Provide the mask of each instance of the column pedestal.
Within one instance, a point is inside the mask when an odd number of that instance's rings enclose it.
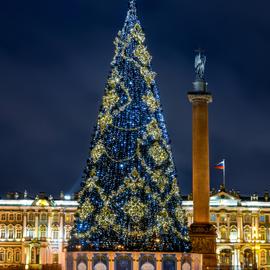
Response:
[[[216,247],[216,231],[213,225],[208,223],[195,223],[190,226],[190,237],[192,244],[192,252],[195,253],[203,254],[203,269],[207,269],[216,268],[217,264]]]

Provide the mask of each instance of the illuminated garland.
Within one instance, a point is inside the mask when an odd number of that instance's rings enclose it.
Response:
[[[79,206],[75,226],[69,246],[70,251],[79,246],[84,250],[133,250],[188,251],[190,247],[186,217],[181,205],[181,201],[171,149],[155,80],[156,75],[151,69],[151,62],[152,58],[144,44],[145,36],[136,14],[135,0],[130,0],[130,8],[123,28],[115,39],[115,55],[111,64],[112,70],[107,82],[94,136],[91,145],[89,158],[85,172],[85,178],[79,193]]]

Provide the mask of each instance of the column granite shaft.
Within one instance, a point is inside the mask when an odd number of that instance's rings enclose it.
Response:
[[[209,223],[210,220],[209,215],[209,195],[210,190],[209,161],[209,145],[208,122],[208,103],[212,102],[212,98],[211,94],[207,93],[194,93],[188,93],[189,100],[192,104],[192,148],[193,186],[193,196],[194,218],[194,223]]]

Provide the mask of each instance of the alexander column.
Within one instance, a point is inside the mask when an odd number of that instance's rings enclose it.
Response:
[[[212,102],[212,95],[208,91],[204,75],[206,60],[206,56],[199,50],[195,58],[196,81],[193,84],[193,90],[188,93],[188,98],[192,105],[192,146],[193,180],[193,223],[190,228],[190,236],[192,243],[192,253],[203,253],[203,269],[208,269],[216,266],[216,233],[214,227],[210,223],[210,211],[209,207],[210,187],[209,164],[209,143],[208,120],[208,104]]]

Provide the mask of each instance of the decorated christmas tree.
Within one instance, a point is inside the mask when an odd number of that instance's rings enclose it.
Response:
[[[181,206],[181,198],[176,177],[176,173],[171,151],[170,142],[167,132],[155,79],[156,74],[151,70],[151,57],[145,45],[145,36],[140,23],[137,17],[135,0],[130,0],[128,14],[123,28],[118,34],[115,40],[115,55],[111,65],[111,72],[107,82],[95,132],[91,144],[90,153],[79,195],[79,204],[75,224],[69,246],[69,250],[74,250],[78,247],[82,250],[130,250],[159,251],[190,251],[190,245],[185,214]]]

